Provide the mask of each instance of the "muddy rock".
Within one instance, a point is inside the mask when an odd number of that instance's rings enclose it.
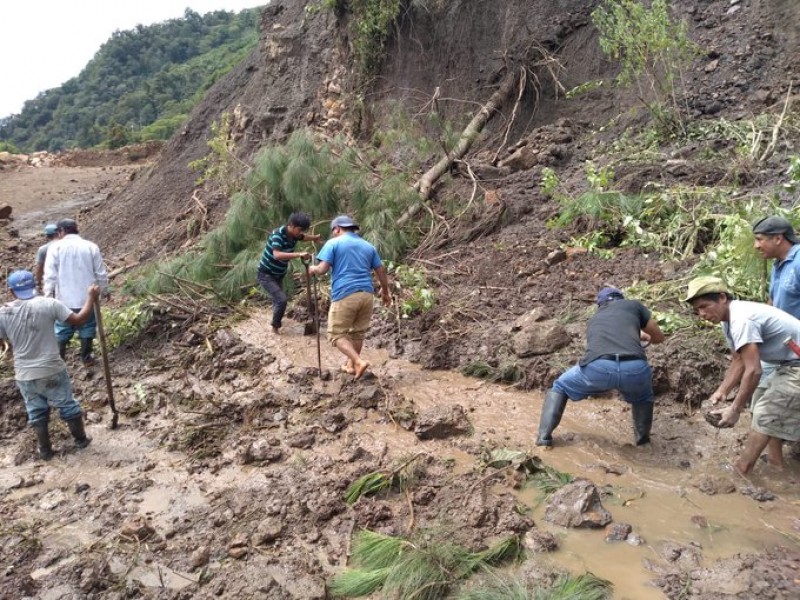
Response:
[[[461,405],[453,405],[449,407],[439,406],[421,412],[418,416],[414,432],[417,437],[422,440],[435,439],[443,439],[455,436],[468,434],[471,430],[471,425],[468,420],[464,409]]]
[[[355,397],[356,405],[362,408],[369,409],[377,408],[384,395],[380,388],[376,385],[367,385],[358,391]]]
[[[283,453],[280,447],[276,446],[272,440],[262,438],[251,443],[239,452],[239,459],[241,464],[249,464],[254,462],[269,463],[276,462],[282,459]]]
[[[272,542],[279,538],[283,531],[283,526],[281,522],[274,518],[267,518],[260,522],[257,527],[255,532],[251,535],[250,542],[255,547],[264,545]]]
[[[605,530],[605,542],[612,542],[625,541],[632,531],[632,526],[626,523],[612,523],[607,526]]]
[[[736,487],[731,481],[717,477],[703,477],[693,482],[693,486],[695,487],[701,492],[708,495],[729,494],[736,491]]]
[[[612,521],[612,516],[602,505],[597,488],[591,481],[584,479],[578,479],[564,486],[552,495],[549,500],[544,515],[544,520],[566,527],[583,527],[596,528],[603,527]]]
[[[0,206],[0,219],[11,219],[12,211],[13,213],[13,209],[12,207],[8,205],[3,205],[5,206]]]
[[[209,560],[210,556],[210,548],[206,545],[202,545],[193,552],[190,557],[190,565],[194,568],[198,568],[207,564]]]
[[[552,353],[568,345],[571,340],[569,333],[561,324],[553,320],[546,321],[529,321],[523,323],[513,337],[512,341],[514,353],[520,358]]]
[[[138,517],[127,521],[122,525],[119,531],[120,536],[127,538],[131,538],[140,541],[146,540],[155,534],[155,529],[142,518]]]
[[[49,492],[42,497],[39,503],[40,508],[47,511],[52,510],[67,501],[66,494],[62,491],[57,489]]]
[[[316,437],[313,431],[307,430],[292,435],[287,438],[287,443],[290,447],[295,448],[307,449],[312,448],[316,440]]]
[[[557,550],[559,546],[558,539],[552,533],[538,529],[532,529],[524,535],[523,542],[524,547],[531,552],[536,553],[552,552]]]
[[[750,485],[746,485],[740,492],[744,495],[748,496],[759,502],[764,502],[776,500],[775,494],[763,488]]]

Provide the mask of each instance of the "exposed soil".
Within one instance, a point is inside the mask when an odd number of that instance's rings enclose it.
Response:
[[[0,598],[325,598],[325,580],[347,563],[352,533],[364,527],[399,536],[437,526],[471,549],[481,549],[502,536],[522,534],[533,553],[516,572],[542,583],[561,570],[590,571],[615,583],[615,598],[788,599],[800,596],[800,462],[790,457],[786,474],[772,473],[762,464],[749,481],[733,475],[728,466],[747,434],[745,419],[732,431],[708,427],[698,409],[719,378],[726,361],[717,335],[680,332],[649,352],[656,376],[657,412],[651,448],[632,448],[629,410],[612,397],[571,404],[556,435],[557,449],[539,456],[548,465],[593,480],[616,523],[629,523],[642,545],[606,543],[603,532],[564,529],[545,522],[538,494],[515,468],[486,467],[487,452],[502,447],[537,454],[533,442],[543,388],[580,354],[593,295],[600,285],[679,280],[690,266],[634,250],[615,250],[613,261],[563,246],[573,234],[592,231],[592,221],[579,219],[564,231],[546,227],[559,206],[538,191],[542,166],[555,166],[569,191],[581,189],[583,160],[619,130],[595,131],[634,99],[605,88],[566,103],[544,84],[540,102],[521,105],[502,157],[526,145],[548,159],[530,167],[500,169],[488,159],[503,142],[502,118],[493,122],[472,159],[483,192],[464,220],[411,255],[408,262],[425,271],[438,299],[434,309],[409,321],[381,311],[367,347],[375,374],[358,383],[338,372],[339,356],[322,342],[323,379],[317,376],[315,340],[301,335],[306,312],[300,300],[291,310],[295,320],[280,339],[268,335],[267,309],[257,299],[239,312],[161,303],[148,330],[110,355],[122,426],[110,432],[102,375],[68,362],[95,441],[86,451],[74,451],[64,426],[54,424],[58,457],[40,463],[7,362],[0,366],[1,514],[0,557],[4,566]],[[2,266],[24,266],[32,262],[42,223],[65,214],[78,215],[85,236],[99,242],[111,267],[135,264],[192,242],[185,227],[198,205],[189,162],[204,155],[210,123],[223,111],[237,111],[235,133],[244,162],[254,148],[308,123],[329,134],[354,126],[331,103],[331,82],[347,90],[353,83],[342,62],[347,50],[334,18],[289,1],[273,3],[264,12],[262,42],[252,56],[216,86],[154,163],[118,165],[125,152],[106,158],[96,153],[63,158],[58,166],[0,171],[0,197],[14,208],[14,222],[0,229]],[[442,97],[483,102],[510,58],[522,57],[531,38],[540,42],[563,61],[565,87],[614,75],[614,67],[601,58],[587,15],[594,2],[510,1],[497,3],[449,2],[444,14],[410,12],[393,44],[365,124],[375,126],[398,99],[419,109],[439,85]],[[693,36],[708,50],[689,74],[696,116],[779,109],[789,81],[798,75],[800,9],[792,2],[675,2],[689,19]],[[617,172],[624,189],[637,192],[646,180],[709,184],[730,181],[730,163],[693,165],[702,147],[670,148],[684,163],[639,164]],[[416,454],[417,483],[407,494],[394,490],[347,506],[343,493],[359,475],[390,470]],[[555,352],[519,357],[515,342],[519,321],[532,311],[563,326],[567,342]],[[481,363],[497,374],[513,365],[516,384],[499,386],[453,372]],[[771,189],[783,174],[778,158],[740,182],[748,190]],[[225,212],[227,197],[203,188],[196,193],[213,225]],[[473,182],[456,171],[438,198],[470,199]],[[440,426],[441,438],[422,440],[421,422],[463,415],[469,426]],[[463,103],[441,103],[446,117],[463,110]],[[784,156],[797,141],[781,140]]]

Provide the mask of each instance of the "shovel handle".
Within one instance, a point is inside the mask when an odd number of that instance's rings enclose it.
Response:
[[[115,428],[118,418],[118,412],[115,405],[110,369],[106,339],[103,323],[100,302],[98,297],[94,303],[93,307],[96,321],[101,348],[103,365],[109,405],[112,412],[112,428]]]

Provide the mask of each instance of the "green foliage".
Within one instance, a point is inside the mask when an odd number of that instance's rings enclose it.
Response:
[[[492,574],[491,579],[484,584],[468,590],[458,596],[458,600],[605,600],[611,598],[612,590],[612,584],[589,573],[577,576],[565,575],[561,577],[550,587],[532,586],[514,578]]]
[[[789,157],[789,166],[787,169],[786,174],[789,178],[788,182],[784,183],[783,186],[787,191],[793,192],[797,190],[798,184],[800,184],[800,156],[794,155]]]
[[[388,536],[369,531],[363,531],[356,534],[353,542],[352,567],[332,577],[328,583],[328,589],[334,597],[356,597],[381,591],[382,598],[413,598],[417,600],[436,600],[442,598],[455,583],[466,578],[479,569],[519,558],[523,552],[520,538],[516,536],[506,538],[486,550],[474,553],[452,542],[451,536],[426,532],[411,541],[397,537]]]
[[[565,97],[569,99],[573,98],[593,90],[598,89],[604,85],[603,80],[590,80],[579,85],[569,90],[565,93]]]
[[[554,198],[559,185],[560,185],[560,181],[557,175],[553,169],[549,167],[545,167],[542,171],[542,175],[540,188],[543,195],[547,197]]]
[[[551,495],[562,487],[574,481],[574,477],[568,473],[559,471],[553,467],[548,466],[544,466],[542,470],[534,475],[532,479],[534,485],[545,497]]]
[[[12,142],[4,141],[0,141],[0,152],[8,152],[12,154],[20,154],[19,149]]]
[[[515,363],[505,363],[498,366],[494,367],[483,361],[476,361],[463,366],[460,370],[465,375],[478,378],[485,379],[492,382],[514,383],[522,379],[525,375],[523,370]]]
[[[207,89],[254,48],[258,39],[258,8],[238,12],[214,11],[201,16],[187,8],[183,18],[114,33],[79,75],[57,88],[51,89],[26,102],[20,114],[0,121],[0,137],[26,150],[59,150],[73,147],[118,146],[126,136],[131,143],[151,139],[166,139],[175,131],[175,118],[183,119],[200,99]],[[161,120],[161,126],[147,128]]]
[[[424,271],[407,265],[388,263],[388,270],[394,277],[394,283],[395,291],[399,299],[399,305],[402,318],[408,318],[413,315],[426,312],[433,308],[435,301],[434,293],[429,287]]]
[[[214,121],[211,126],[211,138],[206,142],[211,151],[205,156],[189,163],[189,169],[201,173],[196,181],[196,185],[202,185],[208,182],[213,182],[217,184],[225,195],[229,195],[240,187],[242,175],[242,165],[235,157],[235,143],[231,131],[231,114],[225,111],[218,121]]]
[[[152,307],[143,301],[139,300],[134,300],[119,308],[113,309],[104,306],[101,310],[106,338],[109,349],[113,349],[140,334],[150,323],[152,316]]]
[[[392,485],[392,478],[382,473],[374,472],[376,473],[370,473],[359,478],[349,486],[345,494],[345,502],[349,505],[355,504],[362,496],[373,495],[390,488]]]
[[[671,20],[668,0],[652,0],[649,10],[640,0],[605,0],[592,14],[593,21],[600,33],[600,46],[605,55],[621,62],[622,68],[617,80],[620,84],[629,85],[635,82],[638,86],[640,99],[660,124],[668,129],[672,129],[678,114],[679,106],[676,87],[682,68],[696,52],[694,44],[688,39],[685,23]]]
[[[308,133],[299,130],[285,144],[264,148],[255,158],[253,167],[245,174],[243,190],[234,194],[224,224],[203,237],[198,249],[158,264],[146,271],[135,289],[155,293],[177,291],[176,277],[211,287],[218,296],[227,300],[240,300],[253,285],[258,262],[267,237],[274,228],[286,223],[291,212],[303,211],[317,218],[329,219],[340,213],[352,213],[359,223],[363,237],[374,244],[384,259],[394,260],[408,248],[412,238],[395,224],[401,213],[417,197],[401,174],[389,173],[384,177],[375,177],[368,162],[357,159],[356,151],[335,140],[316,145]],[[299,267],[296,261],[290,261],[288,282]]]

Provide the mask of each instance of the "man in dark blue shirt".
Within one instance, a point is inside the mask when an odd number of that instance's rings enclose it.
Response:
[[[636,446],[649,443],[653,416],[654,395],[652,385],[652,373],[641,342],[662,343],[664,335],[648,309],[639,301],[625,299],[621,291],[613,287],[604,287],[597,295],[597,312],[590,318],[587,328],[587,351],[582,359],[558,378],[546,393],[540,419],[537,446],[549,446],[553,445],[552,432],[559,424],[568,400],[579,401],[589,396],[617,389],[625,401],[631,404]]]
[[[308,241],[317,242],[321,240],[320,235],[312,235],[305,233],[311,226],[310,216],[301,212],[291,213],[287,224],[274,230],[270,235],[260,260],[257,275],[258,284],[272,297],[273,307],[273,316],[271,325],[274,333],[278,334],[282,325],[282,321],[288,302],[286,294],[283,289],[283,280],[288,268],[289,260],[298,258],[305,259],[311,259],[311,254],[307,252],[294,252],[297,241]]]

